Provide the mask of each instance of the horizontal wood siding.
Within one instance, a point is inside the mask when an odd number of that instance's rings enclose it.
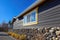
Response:
[[[60,5],[60,0],[49,0],[47,1],[43,4],[39,6],[38,13],[42,12],[51,8],[55,6]]]
[[[39,24],[42,26],[48,26],[46,25],[51,26],[60,26],[60,5],[58,5],[54,7],[44,11],[40,13],[39,14],[39,18],[38,16],[39,20]]]
[[[23,27],[23,20],[16,20],[13,25],[13,29],[19,29]]]

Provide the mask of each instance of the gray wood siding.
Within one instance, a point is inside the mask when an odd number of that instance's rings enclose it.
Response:
[[[23,20],[16,20],[13,25],[13,29],[19,29],[23,27]]]
[[[53,25],[58,26],[60,25],[60,5],[58,5],[54,7],[44,11],[40,13],[39,14],[38,19],[39,17],[39,24],[42,26],[50,25],[51,26],[55,26]]]
[[[42,12],[51,8],[55,6],[60,5],[60,0],[51,0],[47,1],[43,4],[39,6],[38,13]]]

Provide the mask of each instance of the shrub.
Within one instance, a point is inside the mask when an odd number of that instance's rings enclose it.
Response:
[[[22,34],[19,36],[19,39],[21,40],[25,40],[26,39],[26,35]]]

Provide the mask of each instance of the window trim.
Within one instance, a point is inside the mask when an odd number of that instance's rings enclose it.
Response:
[[[24,17],[23,20],[23,26],[27,26],[31,25],[38,24],[38,7],[35,9],[30,12],[28,12],[30,13],[23,16],[25,16],[30,14],[35,11],[36,11],[36,17],[35,15],[36,19],[35,18],[36,21],[25,23],[24,22]]]

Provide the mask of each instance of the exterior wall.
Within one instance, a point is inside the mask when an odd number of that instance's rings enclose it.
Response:
[[[38,28],[42,27],[40,28],[47,27],[55,27],[60,26],[60,1],[58,0],[52,0],[54,1],[46,2],[43,4],[39,6],[38,11],[38,21],[39,23],[34,25],[26,26],[24,27],[29,28]]]
[[[13,29],[21,29],[19,28],[23,29],[22,28],[26,29],[31,28],[38,28],[42,27],[40,28],[47,27],[51,27],[60,26],[60,0],[51,0],[53,1],[48,1],[43,4],[39,6],[38,11],[38,24],[31,25],[25,26],[23,26],[23,19],[21,20],[16,20],[13,25],[14,26]]]
[[[16,20],[13,25],[13,29],[19,29],[23,27],[23,20],[16,19]]]
[[[38,15],[39,21],[40,26],[41,26],[45,27],[43,26],[50,27],[55,27],[60,26],[60,0],[53,0],[53,2],[47,2],[41,6],[40,6],[38,10],[39,16]],[[44,10],[45,10],[45,11],[44,12]]]
[[[40,13],[39,14],[38,19],[39,17],[39,22],[40,26],[50,26],[48,27],[55,26],[53,27],[58,26],[60,26],[60,5],[58,5],[52,8],[47,10]]]

